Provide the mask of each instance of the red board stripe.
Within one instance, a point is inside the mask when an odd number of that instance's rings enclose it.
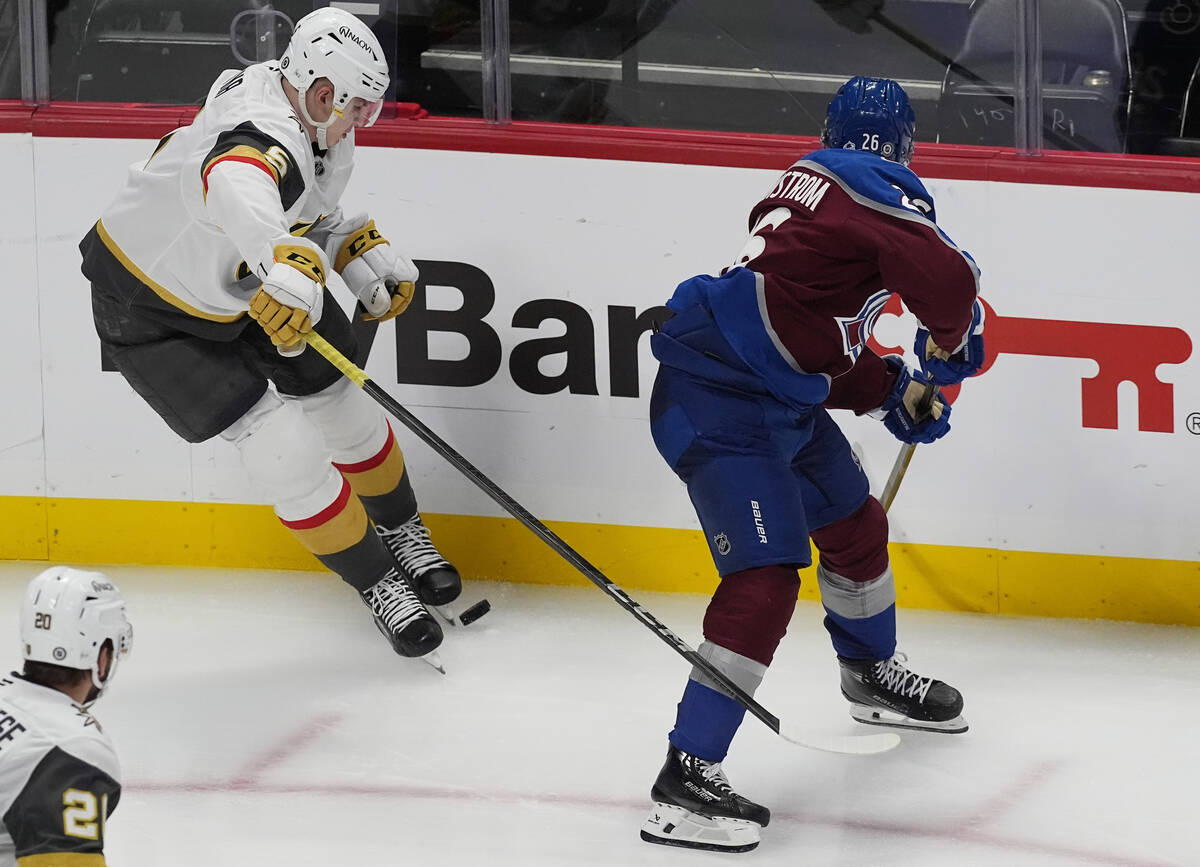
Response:
[[[366,146],[497,153],[781,170],[818,145],[815,138],[760,134],[598,126],[520,121],[502,125],[466,118],[420,117],[420,110],[405,105],[395,118],[381,119],[374,127],[357,132],[359,144]],[[922,177],[1091,187],[1200,192],[1200,159],[1144,155],[1051,152],[1039,157],[1019,157],[1012,149],[919,143],[913,167]],[[199,108],[193,106],[156,106],[140,104],[54,103],[34,109],[15,101],[0,101],[0,132],[31,132],[36,136],[83,138],[158,138],[192,119]]]

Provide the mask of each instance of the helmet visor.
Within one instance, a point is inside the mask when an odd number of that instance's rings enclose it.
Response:
[[[380,116],[384,103],[382,98],[372,101],[367,101],[360,97],[355,97],[349,101],[345,109],[336,112],[349,120],[354,128],[362,128],[372,126]]]
[[[364,108],[365,121],[360,123],[355,124],[362,127],[369,127],[373,125],[380,116],[384,103],[383,99],[378,99],[367,104]]]

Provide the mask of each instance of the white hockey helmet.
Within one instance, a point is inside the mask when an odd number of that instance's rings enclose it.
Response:
[[[91,671],[93,684],[100,692],[112,681],[119,660],[130,652],[132,644],[132,627],[126,617],[125,602],[119,590],[105,574],[62,566],[54,566],[37,575],[26,588],[20,616],[20,634],[23,656],[26,660]],[[100,649],[106,640],[112,641],[113,657],[106,677],[102,682],[98,670]]]
[[[335,118],[343,114],[352,99],[361,98],[368,104],[361,116],[365,119],[357,126],[371,126],[378,117],[389,82],[388,67],[379,42],[370,29],[355,15],[336,7],[326,7],[311,12],[298,21],[289,43],[280,60],[281,72],[300,93],[299,106],[306,122],[317,130],[317,146],[325,150],[327,129]],[[311,118],[304,96],[310,86],[322,77],[328,79],[334,87],[334,111],[326,121],[320,123]]]

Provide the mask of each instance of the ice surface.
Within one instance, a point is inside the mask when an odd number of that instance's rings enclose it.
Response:
[[[797,748],[748,717],[724,766],[735,788],[774,811],[758,851],[745,855],[715,855],[648,845],[637,838],[688,668],[685,662],[597,589],[469,582],[464,599],[490,598],[493,612],[469,628],[450,633],[440,652],[449,674],[394,656],[351,589],[318,573],[105,567],[126,594],[135,631],[134,651],[95,710],[123,758],[126,791],[108,827],[108,862],[116,867],[213,867],[217,865],[464,865],[701,865],[738,860],[759,865],[1200,865],[1200,844],[1192,829],[1200,755],[1195,734],[1200,713],[1200,629],[900,611],[901,645],[915,670],[946,679],[964,691],[970,731],[963,736],[903,733],[901,747],[877,757],[838,756]],[[850,721],[818,606],[802,602],[758,697],[775,714],[829,735],[876,731]],[[17,610],[23,584],[46,564],[0,563],[0,627],[12,632],[5,666],[18,667]],[[633,596],[694,646],[706,598],[644,593]]]

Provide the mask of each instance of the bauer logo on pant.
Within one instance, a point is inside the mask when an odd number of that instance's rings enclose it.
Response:
[[[766,534],[760,505],[757,500],[751,500],[750,504],[753,516],[755,526],[760,544],[768,544],[767,534]]]

